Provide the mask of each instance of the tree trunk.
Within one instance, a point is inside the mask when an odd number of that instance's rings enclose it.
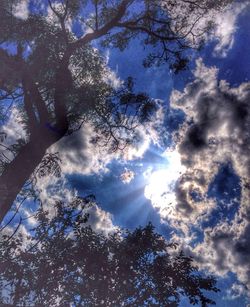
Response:
[[[30,177],[34,171],[41,161],[45,154],[47,149],[53,144],[63,137],[63,135],[48,128],[41,129],[39,134],[37,133],[33,136],[29,142],[21,148],[17,155],[6,167],[4,171],[0,177],[0,223],[10,209],[18,194],[26,182]]]

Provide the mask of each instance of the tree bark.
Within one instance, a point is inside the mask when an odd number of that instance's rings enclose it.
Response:
[[[51,128],[47,127],[43,127],[39,132],[35,134],[27,144],[23,146],[17,155],[6,167],[0,178],[0,223],[10,209],[18,194],[24,185],[25,184],[41,161],[45,154],[47,149],[56,142],[64,136]]]

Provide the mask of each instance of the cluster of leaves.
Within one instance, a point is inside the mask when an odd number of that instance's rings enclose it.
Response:
[[[111,151],[122,150],[135,139],[136,129],[140,124],[144,124],[151,119],[157,109],[157,101],[151,98],[144,92],[135,93],[134,88],[134,82],[132,77],[129,77],[118,89],[114,90],[110,96],[106,98],[105,103],[99,103],[94,110],[99,117],[93,117],[92,119],[95,125],[95,137],[93,137],[93,141],[104,147],[109,148]]]
[[[115,231],[107,236],[93,231],[91,227],[86,225],[88,215],[85,209],[93,204],[93,196],[84,199],[78,198],[67,207],[58,201],[56,205],[56,214],[50,218],[47,211],[40,209],[36,216],[37,226],[29,232],[29,237],[25,239],[24,234],[15,235],[10,238],[2,233],[0,249],[1,253],[0,304],[12,304],[16,306],[68,306],[72,304],[78,306],[178,306],[182,298],[186,297],[191,305],[200,304],[204,306],[215,303],[205,295],[202,290],[218,292],[215,279],[211,276],[206,276],[200,273],[191,258],[178,251],[176,244],[170,244],[160,235],[154,231],[154,227],[150,224],[143,228],[138,228],[134,231]]]
[[[45,176],[49,174],[53,174],[54,176],[59,177],[61,176],[61,169],[60,165],[61,161],[60,157],[58,156],[58,152],[56,153],[48,153],[46,154],[36,170],[36,175],[40,178]]]

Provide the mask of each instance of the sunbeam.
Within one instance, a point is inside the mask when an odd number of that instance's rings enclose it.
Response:
[[[176,198],[175,194],[174,189],[176,182],[180,176],[185,170],[185,167],[181,163],[180,154],[176,151],[167,151],[162,155],[165,159],[165,163],[161,165],[160,169],[153,171],[148,170],[145,174],[145,177],[148,177],[148,183],[145,188],[144,193],[145,197],[150,200],[153,206],[160,211],[161,216],[169,217],[173,217],[175,213]]]

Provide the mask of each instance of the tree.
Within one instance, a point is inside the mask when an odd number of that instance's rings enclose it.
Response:
[[[72,306],[134,306],[178,306],[182,297],[189,299],[190,305],[200,304],[205,306],[215,303],[204,294],[202,290],[218,292],[215,279],[200,272],[193,262],[192,258],[185,256],[183,252],[177,250],[177,244],[169,243],[160,235],[154,231],[154,227],[150,224],[143,228],[138,228],[134,231],[115,231],[107,236],[95,232],[86,224],[88,217],[85,210],[87,206],[93,205],[93,199],[89,197],[84,199],[78,198],[67,207],[59,201],[56,205],[57,213],[52,219],[42,208],[36,215],[37,227],[30,232],[29,244],[23,245],[27,240],[24,234],[15,235],[10,237],[2,233],[3,239],[0,247],[1,251],[0,303],[18,306]]]
[[[160,64],[164,61],[168,61],[176,72],[185,68],[188,61],[185,51],[189,48],[196,48],[201,44],[203,35],[211,26],[211,21],[203,27],[198,26],[199,20],[213,10],[222,8],[230,0],[191,0],[140,0],[92,0],[34,1],[27,19],[18,17],[15,8],[20,0],[3,1],[0,6],[0,67],[0,98],[2,110],[0,117],[3,124],[7,121],[11,108],[17,108],[22,117],[25,135],[10,146],[1,143],[0,211],[0,222],[4,218],[22,187],[31,177],[37,167],[44,157],[49,147],[81,126],[83,122],[90,121],[94,125],[99,136],[92,141],[97,141],[102,135],[114,150],[125,146],[129,141],[136,119],[147,118],[153,107],[153,102],[146,94],[134,94],[131,87],[131,80],[117,93],[105,79],[109,71],[101,54],[90,44],[96,40],[102,40],[102,45],[124,49],[131,39],[137,37],[141,39],[144,45],[151,45],[153,50],[144,62],[145,66],[155,63]],[[122,138],[120,130],[125,130],[129,136]],[[1,132],[1,140],[7,137]],[[84,32],[82,28],[89,30]]]

